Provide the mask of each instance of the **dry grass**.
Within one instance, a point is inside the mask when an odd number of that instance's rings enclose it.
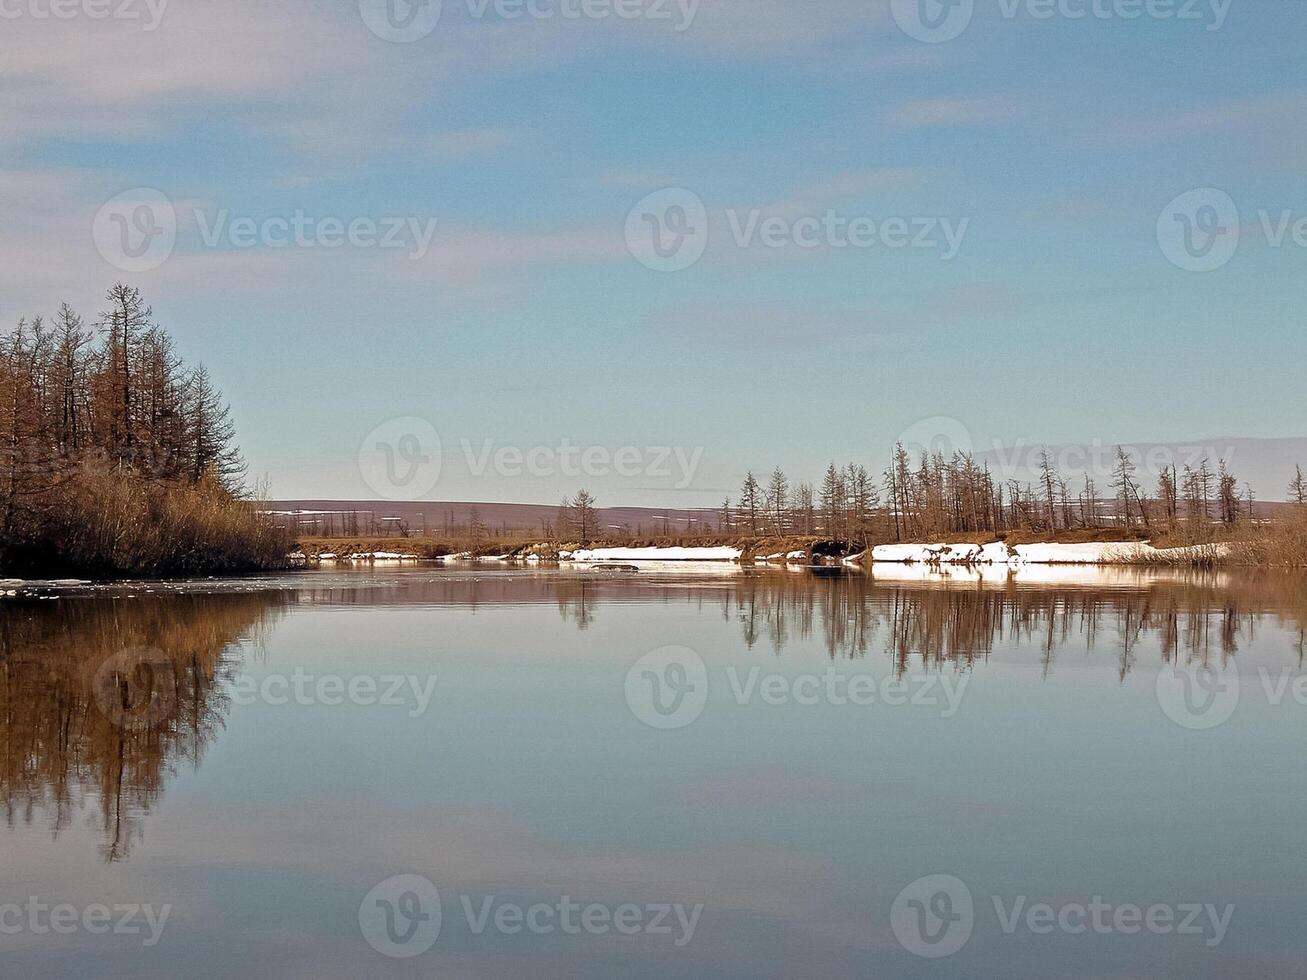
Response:
[[[249,501],[237,499],[212,480],[193,485],[161,483],[96,464],[85,464],[74,471],[58,489],[26,509],[20,529],[5,543],[3,566],[6,574],[72,575],[98,578],[220,575],[286,567],[290,542],[285,533],[275,528]]]
[[[1155,548],[1170,550],[1170,554],[1146,554],[1127,557],[1124,563],[1140,565],[1163,565],[1200,568],[1245,566],[1287,568],[1307,568],[1307,508],[1294,508],[1285,516],[1268,523],[1253,525],[1238,525],[1230,529],[1208,526],[1192,528],[1180,527],[1152,541]]]
[[[1242,564],[1302,568],[1307,568],[1307,507],[1297,507],[1287,518],[1270,525],[1259,526],[1245,537],[1233,543],[1233,556]]]
[[[527,548],[538,541],[538,537],[517,536],[474,539],[460,536],[442,537],[415,535],[406,538],[397,536],[301,536],[298,540],[298,548],[309,557],[327,553],[343,556],[354,554],[382,552],[398,554],[424,559],[432,559],[466,553],[482,556],[497,556],[514,553]]]

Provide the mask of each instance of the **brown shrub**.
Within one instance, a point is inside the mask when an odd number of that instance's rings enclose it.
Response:
[[[7,574],[76,575],[94,577],[144,577],[217,575],[286,567],[290,542],[285,532],[274,527],[250,501],[235,497],[212,478],[193,484],[158,482],[97,462],[87,462],[73,469],[58,487],[25,506],[7,541],[0,542],[0,565]]]

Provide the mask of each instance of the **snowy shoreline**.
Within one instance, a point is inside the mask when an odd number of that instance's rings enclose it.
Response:
[[[1222,546],[1158,549],[1145,542],[1038,543],[1010,546],[1002,541],[986,544],[902,544],[877,546],[871,549],[870,558],[872,563],[943,565],[1105,565],[1134,564],[1144,561],[1178,561],[1209,554],[1212,547],[1221,550]]]
[[[662,547],[628,548],[609,548],[586,549],[560,553],[560,559],[583,563],[637,562],[735,562],[740,560],[743,554],[740,549],[729,547]]]
[[[1115,542],[1065,543],[1048,542],[1010,546],[1003,542],[984,544],[900,544],[875,546],[870,551],[844,558],[845,565],[872,564],[977,566],[1066,565],[1109,565],[1136,564],[1142,561],[1178,561],[1210,554],[1212,547],[1221,550],[1222,546],[1158,549],[1146,542]],[[563,560],[584,563],[627,562],[745,562],[741,549],[728,547],[704,548],[651,548],[605,548],[582,550],[560,556]],[[747,559],[757,563],[809,564],[813,560],[805,551],[792,551]]]
[[[835,564],[854,565],[989,566],[1061,565],[1074,566],[1180,562],[1221,552],[1224,546],[1159,549],[1146,542],[1113,542],[1065,543],[1048,542],[1009,546],[1005,542],[977,543],[924,543],[879,545],[861,553],[834,560]],[[602,547],[559,552],[557,559],[561,563],[588,565],[617,564],[757,564],[810,565],[823,563],[807,550],[794,550],[748,557],[743,549],[729,546],[708,547]],[[411,562],[425,560],[413,555],[385,552],[358,553],[339,555],[325,552],[306,560],[323,562]],[[554,560],[532,552],[524,554],[476,557],[468,553],[425,559],[432,561],[522,561],[533,564]],[[292,557],[304,562],[307,558],[300,552]]]

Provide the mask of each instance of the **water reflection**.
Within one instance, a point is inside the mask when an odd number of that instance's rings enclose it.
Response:
[[[1297,631],[1296,653],[1301,663],[1307,645],[1307,579],[1281,574],[1233,576],[1212,574],[1082,573],[1078,584],[1027,583],[1017,575],[1000,579],[925,573],[911,575],[907,581],[857,574],[806,576],[764,573],[735,579],[719,596],[723,618],[738,620],[746,646],[765,645],[779,655],[791,642],[819,637],[831,659],[858,659],[884,651],[899,672],[949,665],[967,667],[988,658],[997,645],[1038,649],[1046,671],[1053,667],[1057,652],[1072,648],[1088,651],[1111,646],[1120,651],[1119,674],[1123,680],[1132,668],[1140,641],[1151,636],[1159,643],[1163,662],[1224,663],[1255,636],[1259,625],[1269,617]],[[702,590],[689,588],[686,596],[702,595]]]
[[[183,766],[195,767],[222,727],[228,704],[227,690],[240,662],[232,648],[238,641],[256,636],[280,603],[277,592],[236,595],[105,597],[9,602],[0,615],[0,797],[8,826],[46,821],[56,839],[77,815],[85,812],[102,833],[101,855],[109,862],[125,859],[142,833],[142,819],[156,803],[169,776]]]
[[[114,593],[13,600],[0,607],[0,800],[9,827],[44,822],[55,837],[83,812],[100,835],[102,857],[111,863],[128,857],[170,776],[195,767],[224,727],[245,641],[255,640],[283,614],[320,607],[455,607],[475,613],[497,607],[554,605],[567,627],[584,632],[603,620],[606,603],[665,604],[721,621],[749,650],[764,649],[779,656],[791,645],[816,641],[832,661],[884,656],[899,673],[933,669],[973,670],[1000,650],[1037,657],[1046,676],[1067,652],[1110,653],[1122,682],[1137,665],[1145,639],[1154,662],[1230,663],[1269,621],[1287,629],[1301,667],[1307,633],[1307,582],[1299,576],[1079,572],[1044,584],[1010,577],[935,574],[909,570],[814,575],[775,570],[691,576],[658,573],[627,576],[507,570],[473,575],[431,572],[337,575],[274,582],[264,591],[130,596]]]

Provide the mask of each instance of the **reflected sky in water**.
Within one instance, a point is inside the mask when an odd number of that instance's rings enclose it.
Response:
[[[1307,799],[1301,760],[1307,587],[1300,577],[1044,569],[1016,577],[885,568],[872,575],[725,570],[600,574],[574,570],[379,568],[183,586],[29,588],[0,605],[0,792],[8,829],[0,832],[0,902],[170,906],[160,942],[147,948],[141,935],[13,931],[0,909],[0,955],[7,977],[341,977],[1164,976],[1299,975],[1307,945],[1298,926]],[[1214,947],[1201,936],[1004,932],[993,898],[1003,901],[1234,905],[1228,930]],[[673,935],[476,932],[465,910],[502,904],[703,905],[692,939],[678,948]],[[932,873],[957,877],[975,898],[971,937],[954,956],[929,961],[906,948],[891,927],[891,906],[905,886]],[[364,940],[359,905],[377,883],[404,873],[424,876],[440,889],[440,937],[419,956],[391,959]],[[647,725],[634,703],[648,680],[703,682],[704,702],[663,730]],[[667,646],[683,650],[671,673],[632,666]]]

